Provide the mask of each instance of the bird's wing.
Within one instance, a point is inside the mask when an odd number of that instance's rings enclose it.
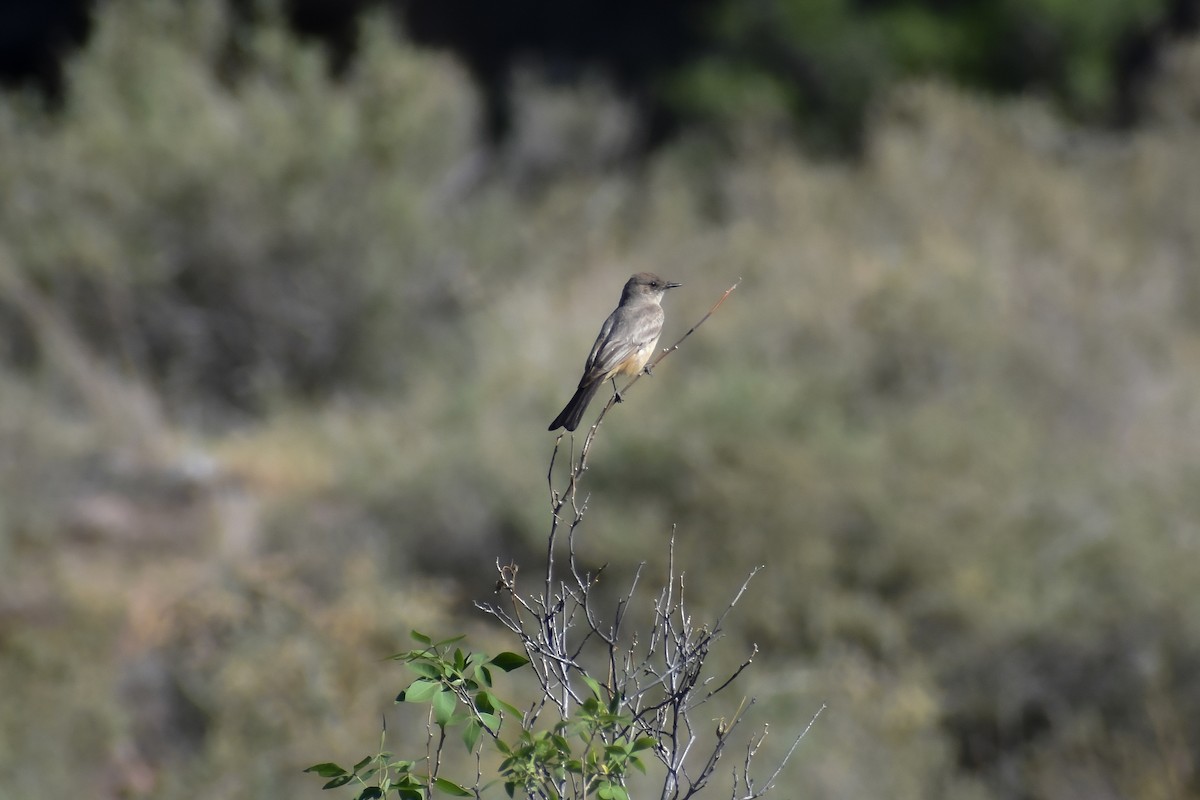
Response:
[[[600,331],[586,360],[581,385],[589,381],[589,377],[592,373],[616,324],[620,308],[611,313],[603,324]]]
[[[654,305],[647,307],[619,307],[606,320],[588,358],[581,384],[602,379],[637,351],[657,339],[661,332],[664,317],[661,307]]]

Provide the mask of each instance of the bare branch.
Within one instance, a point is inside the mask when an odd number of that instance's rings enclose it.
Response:
[[[645,374],[649,374],[657,364],[669,355],[679,349],[683,342],[716,312],[724,302],[740,284],[742,279],[740,278],[725,291],[703,316],[686,331],[675,343],[659,352],[646,366],[642,372],[631,378],[619,392],[621,397]],[[614,394],[603,407],[598,417],[589,430],[585,438],[580,460],[581,467],[599,426],[610,409],[616,404],[618,395]]]
[[[591,450],[602,422],[615,400],[611,398],[577,446],[573,435],[566,449],[567,468],[557,467],[565,433],[556,436],[547,473],[551,518],[542,571],[537,576],[540,594],[522,594],[517,582],[518,565],[497,563],[497,592],[508,595],[506,603],[479,602],[475,604],[520,640],[542,692],[521,719],[522,728],[530,732],[545,708],[558,712],[560,723],[578,724],[587,697],[594,716],[597,706],[590,698],[594,692],[604,692],[604,712],[613,722],[606,728],[578,729],[585,752],[647,735],[656,742],[652,752],[666,769],[659,796],[664,800],[679,800],[695,796],[710,783],[734,733],[756,701],[745,697],[730,718],[721,717],[711,728],[692,716],[696,709],[732,687],[759,653],[756,645],[731,673],[705,675],[710,650],[724,635],[724,624],[763,566],[754,566],[717,616],[698,622],[690,611],[686,575],[678,566],[674,527],[667,543],[666,578],[648,605],[652,619],[642,634],[625,632],[628,614],[644,576],[644,562],[610,609],[600,608],[596,588],[607,567],[588,568],[577,552],[577,535],[588,509],[588,495],[579,493]],[[770,790],[803,736],[816,720],[815,716],[762,787],[756,789],[749,771],[767,732],[750,739],[741,769],[733,771],[734,800],[756,798]],[[585,797],[594,787],[593,761],[579,760],[583,770],[560,775],[530,796]],[[648,365],[646,372],[675,350],[718,310],[740,283],[740,278],[671,346],[661,351]],[[623,387],[623,394],[640,378],[638,374]]]
[[[791,746],[775,770],[769,777],[764,785],[762,791],[754,795],[754,797],[760,797],[772,788],[775,781],[792,756],[802,740],[808,733],[815,723],[820,714],[827,708],[827,704],[823,704],[815,713],[801,733],[796,737]]]

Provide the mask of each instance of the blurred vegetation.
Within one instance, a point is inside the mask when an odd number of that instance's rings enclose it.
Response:
[[[478,650],[510,649],[469,607],[492,590],[494,560],[521,559],[544,546],[549,418],[571,390],[587,347],[629,273],[648,268],[686,285],[668,300],[666,342],[686,330],[739,275],[744,283],[709,323],[612,412],[591,458],[587,556],[624,580],[641,560],[661,573],[666,534],[675,523],[694,601],[719,603],[754,564],[768,564],[731,629],[760,644],[756,710],[783,746],[823,701],[829,704],[786,776],[808,798],[1200,798],[1200,600],[1200,226],[1200,43],[1174,46],[1146,96],[1146,125],[1124,137],[1075,127],[1034,97],[999,104],[935,82],[904,83],[876,103],[860,165],[814,164],[749,118],[721,156],[701,137],[683,139],[630,173],[592,168],[607,132],[629,122],[602,87],[523,93],[517,107],[529,136],[469,192],[474,118],[469,81],[453,63],[397,41],[382,17],[364,21],[361,55],[339,82],[330,79],[320,50],[267,23],[241,41],[247,72],[232,85],[219,77],[230,22],[216,4],[111,3],[69,73],[64,109],[52,118],[25,94],[0,95],[0,409],[0,671],[8,700],[0,711],[0,794],[259,798],[320,796],[303,766],[370,748],[383,710],[397,751],[422,742],[423,726],[388,707],[402,676],[384,661],[413,629],[466,634]]]
[[[322,44],[330,73],[345,77],[362,49],[357,25],[366,15],[390,13],[413,43],[451,53],[469,74],[479,100],[478,134],[491,145],[509,142],[518,131],[521,114],[513,102],[522,82],[531,79],[564,86],[600,79],[623,97],[638,123],[629,132],[624,155],[643,153],[699,128],[722,137],[748,120],[759,126],[768,118],[820,154],[860,155],[870,111],[898,81],[938,75],[961,86],[998,94],[1035,93],[1051,99],[1076,119],[1128,127],[1145,117],[1145,91],[1169,44],[1200,29],[1199,0],[970,0],[755,0],[577,0],[568,4],[534,0],[500,3],[483,0],[218,0],[232,16],[213,66],[228,82],[243,74],[242,44],[265,19],[285,20],[289,31]],[[44,0],[0,8],[0,83],[35,85],[50,104],[61,107],[67,87],[62,63],[90,38],[95,16],[108,14],[109,0]]]
[[[963,85],[995,93],[1036,92],[1055,99],[1070,113],[1092,121],[1130,116],[1137,103],[1140,77],[1149,69],[1170,28],[1196,24],[1187,3],[1162,0],[1079,2],[1056,0],[982,0],[966,3],[932,2],[928,0],[773,0],[748,4],[734,1],[719,3],[713,11],[712,35],[718,44],[712,56],[686,63],[673,83],[672,101],[706,116],[714,114],[730,122],[765,105],[785,110],[808,143],[823,152],[856,151],[864,140],[863,116],[886,89],[900,79],[937,75]]]

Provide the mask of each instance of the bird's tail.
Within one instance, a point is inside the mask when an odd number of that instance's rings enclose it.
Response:
[[[548,430],[553,431],[564,426],[568,431],[574,431],[578,427],[582,417],[595,394],[604,381],[596,380],[579,386],[571,399],[550,425]]]

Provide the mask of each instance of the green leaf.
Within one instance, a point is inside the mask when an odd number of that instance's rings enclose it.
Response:
[[[433,642],[432,638],[415,630],[410,631],[411,638],[424,645],[431,646]]]
[[[321,789],[326,790],[340,787],[348,783],[355,778],[354,776],[349,774],[345,774],[328,781]]]
[[[464,728],[463,737],[464,743],[468,752],[473,752],[477,744],[483,729],[483,726],[479,720],[470,720]]]
[[[596,795],[604,800],[629,800],[629,796],[626,790],[621,786],[607,781],[603,781],[599,784]]]
[[[365,788],[358,796],[357,800],[378,800],[383,797],[383,792],[381,788],[376,786]]]
[[[346,770],[335,763],[329,762],[324,762],[307,768],[302,772],[309,773],[314,773],[321,777],[329,778],[344,775],[346,774]]]
[[[436,788],[452,796],[463,797],[469,797],[473,796],[469,790],[462,786],[447,779],[439,777],[434,782]]]
[[[493,680],[490,669],[489,671],[486,666],[480,665],[477,670],[477,674],[484,685],[490,688],[493,684]]]
[[[500,717],[494,714],[483,712],[479,712],[479,721],[494,733],[499,730],[501,723]]]
[[[396,702],[409,702],[413,703],[426,701],[442,690],[441,684],[437,682],[422,678],[416,680],[397,696]]]
[[[509,672],[522,667],[529,663],[529,659],[522,655],[511,652],[503,652],[492,658],[490,663],[504,671]]]
[[[444,727],[450,720],[457,704],[457,697],[453,692],[446,690],[435,695],[432,702],[435,720],[438,725]]]
[[[351,771],[357,773],[364,767],[373,760],[374,756],[368,756],[364,758],[353,767]]]
[[[494,695],[491,695],[499,707],[504,711],[514,716],[515,718],[520,719],[523,717],[522,711],[516,707],[502,700]]]
[[[455,643],[464,639],[466,634],[460,634],[460,635],[438,641],[432,646],[439,648]]]
[[[445,669],[438,664],[425,660],[410,662],[407,666],[412,671],[426,678],[441,681],[445,676]]]
[[[581,676],[583,681],[588,687],[597,701],[603,701],[604,697],[603,691],[599,683],[594,679],[588,675],[585,674]]]
[[[652,737],[647,736],[637,737],[631,748],[631,752],[635,752],[647,749],[653,749],[658,742]]]

